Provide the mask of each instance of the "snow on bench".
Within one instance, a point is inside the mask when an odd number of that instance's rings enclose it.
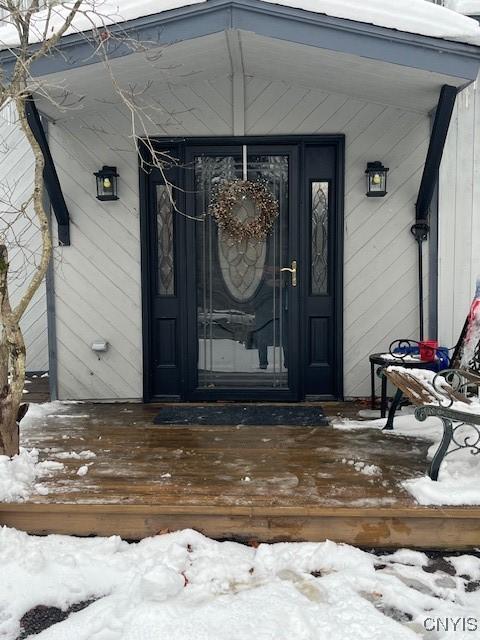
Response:
[[[443,437],[429,465],[428,474],[432,480],[437,480],[441,464],[447,455],[460,449],[468,449],[474,455],[480,454],[480,401],[478,395],[480,387],[480,377],[466,369],[448,369],[437,373],[429,370],[413,369],[391,366],[383,370],[386,376],[416,406],[415,417],[421,422],[432,416],[440,418],[443,424]]]

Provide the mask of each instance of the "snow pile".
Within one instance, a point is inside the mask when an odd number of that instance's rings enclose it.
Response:
[[[88,473],[89,467],[88,463],[78,468],[77,472],[75,473],[79,476],[84,476]]]
[[[62,462],[51,460],[46,460],[39,462],[39,450],[35,448],[31,449],[21,448],[20,454],[11,459],[6,456],[0,456],[0,502],[12,502],[25,500],[35,494],[48,495],[48,488],[43,484],[36,483],[39,479],[52,476],[56,472],[64,469]],[[56,401],[40,404],[30,404],[26,416],[22,419],[20,427],[22,435],[26,436],[26,440],[28,443],[28,434],[33,430],[38,430],[50,423],[52,419],[60,418],[64,420],[69,419],[88,418],[89,414],[71,414],[67,413],[72,405],[82,403],[70,401]],[[93,460],[97,455],[88,449],[79,452],[71,451],[63,451],[59,448],[53,449],[42,449],[43,452],[59,460],[73,459],[81,461]],[[86,475],[93,462],[89,462],[81,466],[76,473],[80,476]]]
[[[432,481],[427,475],[417,478],[413,478],[403,482],[403,486],[421,505],[480,505],[480,455],[473,455],[469,448],[450,453],[444,460],[441,467],[438,481]],[[423,422],[418,422],[413,413],[413,408],[398,412],[394,420],[394,430],[381,432],[390,437],[397,437],[408,436],[426,439],[432,442],[428,452],[428,459],[432,458],[437,449],[443,434],[443,426],[440,419],[432,417]],[[383,429],[387,419],[357,421],[345,419],[337,419],[332,424],[333,428],[345,430],[368,429]],[[456,432],[457,440],[463,443],[464,437],[469,437],[472,443],[478,439],[471,427],[466,426]],[[480,414],[480,403],[476,399],[470,406],[456,401],[452,407],[461,410]],[[431,372],[423,371],[421,373],[428,379]],[[450,449],[457,448],[453,442]]]
[[[445,5],[448,8],[459,13],[467,15],[480,15],[480,0],[446,0]]]
[[[38,479],[51,476],[57,471],[63,470],[64,466],[61,462],[49,460],[39,461],[39,450],[22,448],[19,454],[11,459],[6,456],[0,456],[0,502],[11,502],[28,499],[31,495],[38,494],[46,495],[49,491],[45,486],[37,483]],[[73,402],[55,401],[42,404],[30,404],[26,415],[21,422],[21,433],[25,433],[34,428],[38,429],[47,424],[48,419],[54,417],[71,418],[78,417],[78,415],[64,415]],[[95,454],[90,451],[84,451],[79,454],[72,452],[59,452],[52,455],[57,458],[76,458],[84,460],[94,458]]]
[[[463,556],[452,560],[453,577],[439,571],[423,571],[429,561],[425,554],[406,550],[379,557],[349,546],[331,542],[262,544],[257,549],[230,542],[218,543],[190,530],[154,537],[130,545],[116,537],[85,539],[61,536],[34,537],[5,527],[0,533],[0,565],[3,571],[0,586],[0,638],[15,640],[19,632],[19,621],[26,612],[38,605],[57,606],[65,609],[75,603],[98,598],[93,604],[35,636],[39,640],[156,640],[163,637],[172,640],[317,640],[322,637],[331,640],[409,640],[425,636],[427,621],[438,618],[479,617],[480,593],[470,588],[472,579],[480,573],[478,558]],[[431,634],[435,640],[452,637],[445,633]]]
[[[480,45],[480,27],[476,21],[458,13],[424,0],[385,0],[367,3],[363,0],[263,0],[272,4],[288,6],[312,12],[393,29],[401,31],[451,40],[458,40]],[[66,34],[84,32],[96,27],[101,27],[167,11],[181,7],[204,3],[206,0],[162,0],[161,5],[155,0],[86,0],[82,6],[82,13],[78,14]],[[36,13],[32,23],[30,42],[38,42],[44,33],[47,10]],[[0,28],[0,44],[4,48],[18,45],[16,30],[8,23]],[[50,26],[57,30],[64,20],[72,3],[65,3],[61,5],[53,5]]]
[[[383,431],[382,433],[393,437],[400,436],[407,436],[421,438],[433,442],[437,442],[441,439],[442,431],[442,422],[437,418],[429,418],[423,422],[416,421],[413,408],[407,407],[397,412],[394,422],[394,427],[393,431]],[[382,431],[387,419],[383,418],[370,420],[355,420],[344,418],[338,418],[331,423],[334,428],[345,431],[367,429],[376,429]]]
[[[376,465],[372,464],[368,464],[362,461],[356,461],[352,459],[347,460],[346,458],[342,458],[342,464],[347,464],[354,467],[356,471],[365,475],[370,476],[377,476],[382,475],[381,469]]]
[[[72,451],[68,451],[52,452],[53,457],[61,459],[69,459],[82,460],[96,458],[96,454],[89,450],[84,450],[79,453]]]
[[[479,465],[478,461],[468,460],[466,456],[454,461],[448,459],[443,463],[438,481],[432,481],[428,476],[407,480],[402,483],[405,489],[410,492],[420,505],[448,505],[452,506],[473,505],[480,505],[480,489],[479,485],[480,479]]]
[[[38,462],[39,453],[37,449],[29,450],[21,449],[20,454],[15,456],[11,459],[6,456],[0,456],[0,502],[6,502],[24,500],[28,498],[32,493],[39,493],[44,494],[48,493],[45,487],[36,484],[37,479],[50,476],[55,472],[64,468],[63,463],[52,461],[48,461]]]
[[[33,427],[39,428],[46,425],[49,418],[56,417],[62,417],[62,419],[74,419],[80,417],[84,418],[89,416],[86,414],[81,416],[78,414],[66,415],[66,413],[73,404],[81,404],[80,402],[74,401],[54,401],[40,404],[34,403],[30,403],[27,413],[21,422],[21,430],[22,432]]]

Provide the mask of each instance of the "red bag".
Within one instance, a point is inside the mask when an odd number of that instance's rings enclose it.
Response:
[[[434,340],[428,340],[424,341],[420,341],[419,346],[420,361],[429,362],[435,360],[436,356],[436,350],[438,347],[438,341]]]

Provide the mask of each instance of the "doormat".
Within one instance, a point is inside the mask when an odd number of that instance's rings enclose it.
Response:
[[[325,426],[329,424],[327,419],[321,407],[315,406],[254,404],[248,405],[230,404],[190,405],[168,406],[161,409],[159,414],[154,418],[154,423],[164,425],[235,425],[269,426],[273,425],[284,426]]]

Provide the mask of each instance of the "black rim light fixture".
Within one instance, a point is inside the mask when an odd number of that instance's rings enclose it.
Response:
[[[117,193],[118,179],[119,175],[117,171],[116,167],[108,166],[104,165],[100,171],[94,173],[96,180],[97,193],[96,197],[101,201],[111,201],[119,199]]]
[[[367,183],[367,190],[366,195],[369,197],[384,197],[387,193],[387,175],[389,168],[385,167],[379,160],[374,162],[368,162],[366,171],[365,171]]]

